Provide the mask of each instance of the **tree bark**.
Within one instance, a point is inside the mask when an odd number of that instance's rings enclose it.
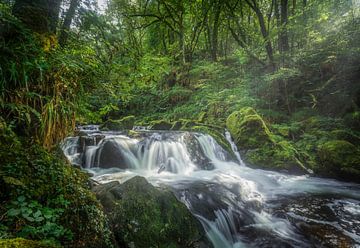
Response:
[[[280,42],[279,40],[281,51],[279,52],[285,52],[289,51],[289,43],[287,30],[288,14],[288,0],[281,0],[281,25],[280,38]]]
[[[275,64],[273,54],[273,50],[272,45],[267,28],[265,22],[264,16],[257,4],[256,0],[244,0],[255,13],[258,19],[262,36],[265,41],[265,47],[271,67],[275,68]]]
[[[214,6],[214,21],[213,25],[212,36],[211,40],[212,44],[211,56],[213,61],[217,61],[218,49],[218,32],[219,28],[220,20],[221,7],[222,5],[220,0],[217,0]]]
[[[67,12],[66,13],[64,21],[60,32],[59,39],[59,43],[62,47],[63,46],[66,44],[68,37],[70,29],[71,24],[73,19],[75,15],[76,10],[78,7],[80,3],[80,0],[71,0],[69,8]]]

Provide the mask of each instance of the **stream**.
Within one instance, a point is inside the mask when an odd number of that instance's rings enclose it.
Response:
[[[143,130],[132,132],[128,135],[120,132],[98,132],[96,125],[81,131],[85,135],[66,138],[62,145],[63,151],[72,164],[80,166],[93,174],[93,179],[101,183],[116,181],[124,182],[137,175],[143,176],[152,184],[156,186],[166,185],[171,189],[179,200],[183,202],[204,227],[208,238],[215,248],[266,247],[360,247],[360,185],[333,180],[307,176],[295,176],[277,172],[251,168],[246,166],[227,132],[225,136],[233,149],[233,155],[221,147],[211,136],[198,133],[174,131],[149,131]]]

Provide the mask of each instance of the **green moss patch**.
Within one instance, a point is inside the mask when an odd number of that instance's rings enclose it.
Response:
[[[360,150],[354,145],[347,141],[343,140],[332,140],[319,145],[317,155],[319,166],[317,170],[319,173],[326,176],[339,177],[339,176],[345,179],[353,180],[359,182],[360,180]]]
[[[68,164],[58,155],[48,152],[38,145],[26,143],[13,133],[10,128],[2,124],[0,131],[0,162],[0,200],[1,204],[0,213],[2,217],[0,225],[0,237],[12,238],[20,237],[32,240],[46,240],[52,244],[73,247],[111,247],[111,234],[108,228],[105,215],[100,204],[89,189],[88,176],[84,173]]]
[[[198,247],[199,243],[204,238],[204,232],[199,222],[194,218],[185,205],[178,201],[170,190],[156,188],[149,183],[142,177],[137,176],[122,184],[115,182],[97,186],[93,190],[104,206],[108,214],[117,243],[122,247],[127,247],[130,243],[135,247],[194,247]]]
[[[5,248],[54,248],[59,247],[53,245],[38,241],[28,240],[21,238],[16,238],[14,239],[6,239],[0,240],[0,247]]]
[[[103,123],[100,127],[101,130],[110,130],[115,131],[128,130],[133,128],[135,121],[135,116],[130,115],[119,120],[114,120],[110,119]]]

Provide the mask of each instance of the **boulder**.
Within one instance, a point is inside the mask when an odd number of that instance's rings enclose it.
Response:
[[[332,140],[318,146],[317,154],[318,162],[318,166],[316,169],[317,172],[324,176],[337,177],[346,180],[344,179],[360,182],[360,150],[356,146],[349,142],[344,140]]]
[[[209,126],[204,126],[196,125],[198,126],[194,126],[187,130],[189,130],[205,134],[212,136],[220,146],[224,149],[225,153],[226,160],[232,160],[236,161],[236,159],[235,155],[232,150],[231,146],[224,136],[218,131],[214,128],[208,127]]]
[[[265,144],[270,144],[274,142],[271,137],[271,133],[264,120],[260,116],[253,108],[249,107],[245,107],[238,111],[234,112],[228,117],[226,122],[226,126],[235,142],[240,149],[252,149],[257,148]]]
[[[159,120],[155,121],[152,121],[150,124],[149,129],[152,130],[170,130],[173,125],[174,124],[170,122],[165,120]]]
[[[106,140],[104,140],[104,141],[101,145],[101,146],[97,151],[96,158],[99,162],[98,166],[102,168],[110,168],[115,167],[123,169],[127,169],[126,163],[124,159],[124,155],[121,150],[118,144],[114,140],[110,139]]]
[[[206,156],[199,142],[195,136],[195,135],[190,133],[186,133],[184,136],[184,141],[186,144],[187,149],[190,155],[190,157],[191,161],[197,165],[201,170],[210,170],[214,169],[214,165],[212,164],[210,159]]]
[[[267,169],[284,171],[293,174],[302,174],[311,172],[311,170],[307,169],[301,161],[303,156],[295,149],[293,145],[282,137],[273,134],[266,123],[258,113],[252,107],[246,107],[238,111],[234,112],[227,118],[226,125],[238,148],[244,156],[244,160],[250,165]]]
[[[118,120],[114,120],[110,119],[105,122],[100,126],[100,130],[106,130],[119,131],[132,129],[134,125],[135,120],[135,116],[128,116]]]
[[[117,243],[121,247],[175,247],[207,247],[211,246],[205,238],[205,234],[201,225],[190,212],[185,205],[178,201],[171,191],[163,188],[156,188],[149,183],[143,177],[137,176],[121,184],[117,182],[112,182],[94,187],[93,190],[105,209]]]

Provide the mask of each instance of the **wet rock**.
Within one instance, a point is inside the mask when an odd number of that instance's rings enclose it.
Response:
[[[344,140],[334,140],[332,141],[328,141],[323,144],[319,145],[317,155],[319,163],[319,166],[316,168],[319,173],[326,176],[337,177],[354,181],[360,182],[360,150],[356,146],[349,142]]]
[[[91,146],[93,146],[97,144],[98,143],[97,140],[101,140],[96,138],[98,137],[94,136],[80,136],[79,139],[79,152],[83,152],[86,151],[86,147]],[[102,137],[104,137],[103,135]]]
[[[97,151],[96,158],[98,158],[99,163],[98,166],[102,168],[110,168],[115,167],[123,169],[127,169],[126,161],[124,160],[124,156],[119,146],[114,140],[110,139],[105,141]]]
[[[137,176],[124,183],[112,182],[94,187],[93,191],[101,202],[107,214],[114,234],[117,242],[120,247],[129,247],[130,243],[134,247],[212,247],[205,238],[205,234],[200,223],[193,217],[185,205],[178,201],[174,195],[166,189],[155,188],[142,177]]]
[[[238,145],[239,149],[254,149],[266,143],[273,143],[270,130],[269,129],[264,121],[260,116],[252,107],[247,107],[243,108],[239,111],[234,112],[227,118],[226,125],[233,138],[235,143]]]
[[[187,130],[189,130],[209,135],[214,138],[219,145],[224,149],[225,153],[225,159],[228,161],[237,161],[235,155],[232,150],[231,146],[223,135],[219,131],[214,128],[207,126],[200,125],[196,125]]]
[[[293,174],[300,174],[313,173],[305,165],[304,160],[301,155],[292,144],[280,136],[276,136],[271,132],[266,123],[258,113],[252,107],[246,107],[231,114],[226,121],[226,125],[235,143],[244,156],[244,159],[247,164],[252,166],[281,171]]]
[[[306,224],[308,223],[301,223],[297,225],[304,233],[305,236],[314,244],[318,244],[318,247],[341,248],[355,247],[354,241],[349,237],[340,232],[334,227],[327,225],[320,224],[314,223]]]
[[[214,169],[214,165],[212,164],[210,159],[206,157],[205,153],[203,151],[199,142],[196,138],[194,134],[188,133],[187,132],[184,136],[184,141],[186,145],[188,152],[189,152],[191,161],[196,164],[199,168],[199,169],[206,170],[210,170]]]
[[[135,116],[128,116],[118,120],[114,120],[110,119],[108,120],[100,126],[100,130],[106,130],[119,131],[132,129],[134,125],[135,120]]]
[[[152,130],[170,130],[173,125],[174,124],[170,122],[165,120],[160,120],[156,121],[152,121],[150,124],[149,129]]]

